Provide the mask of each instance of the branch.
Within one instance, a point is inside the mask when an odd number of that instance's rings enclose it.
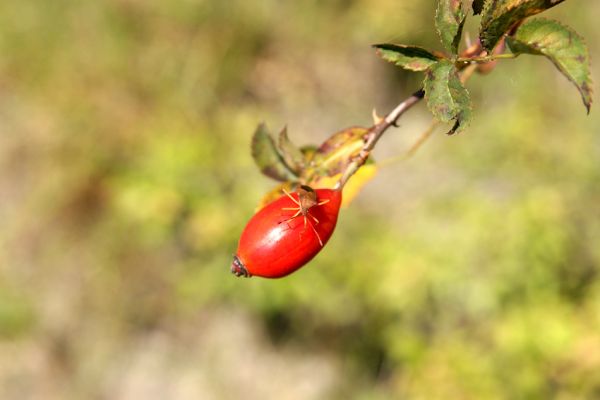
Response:
[[[402,102],[383,119],[379,122],[371,127],[365,136],[365,143],[360,152],[348,166],[335,187],[336,190],[344,187],[348,180],[367,160],[371,152],[380,138],[389,127],[394,126],[401,115],[424,98],[424,90],[420,88],[417,92]]]

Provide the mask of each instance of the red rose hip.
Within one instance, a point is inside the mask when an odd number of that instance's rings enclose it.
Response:
[[[317,255],[330,238],[335,228],[342,199],[341,191],[329,189],[313,189],[307,186],[301,186],[294,194],[287,193],[258,211],[249,221],[240,238],[238,249],[231,266],[231,272],[238,276],[250,277],[257,276],[268,278],[278,278],[286,276],[304,265]]]

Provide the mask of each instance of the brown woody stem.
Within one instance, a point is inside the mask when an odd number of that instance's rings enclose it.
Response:
[[[349,179],[367,160],[376,143],[389,127],[396,126],[396,123],[400,116],[414,105],[424,98],[424,90],[420,89],[401,103],[382,120],[370,128],[365,136],[365,143],[359,154],[353,159],[344,172],[342,176],[336,185],[335,189],[342,189]]]

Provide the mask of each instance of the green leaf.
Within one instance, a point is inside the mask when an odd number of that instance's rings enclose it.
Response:
[[[507,42],[513,53],[524,53],[545,56],[575,85],[580,92],[583,102],[589,114],[592,100],[590,61],[588,49],[582,37],[572,29],[557,22],[541,18],[537,18],[526,22],[520,26],[513,36],[507,38]]]
[[[256,212],[261,209],[268,204],[276,200],[284,194],[283,190],[289,192],[293,192],[295,189],[296,183],[288,181],[278,184],[278,185],[266,193],[259,202],[256,208]]]
[[[429,109],[437,119],[443,122],[449,122],[456,116],[456,106],[449,89],[448,82],[451,74],[455,69],[454,65],[449,62],[438,62],[425,74],[424,86],[426,101]]]
[[[263,174],[279,181],[295,180],[297,177],[290,169],[277,149],[273,139],[268,130],[266,124],[260,123],[253,136],[251,147],[253,159]]]
[[[461,131],[467,126],[471,119],[472,114],[470,97],[468,92],[460,80],[457,69],[453,63],[446,60],[442,60],[430,68],[426,73],[424,84],[425,96],[428,107],[433,114],[435,118],[443,122],[450,122],[454,120],[455,122],[448,134],[456,133]]]
[[[318,175],[333,176],[342,172],[353,159],[357,155],[359,154],[364,144],[364,138],[369,129],[360,127],[350,127],[334,134],[324,142],[313,156],[312,160]]]
[[[377,44],[372,47],[377,48],[377,54],[385,60],[393,63],[396,65],[408,70],[415,71],[424,71],[437,62],[442,57],[420,47],[414,46],[390,44]]]
[[[305,165],[305,158],[303,154],[300,149],[293,144],[290,140],[287,134],[287,127],[284,127],[281,131],[278,138],[277,146],[279,153],[282,157],[286,165],[297,175],[299,175]]]
[[[453,54],[457,54],[463,28],[466,18],[462,4],[462,0],[439,0],[435,18],[436,28],[444,47]]]
[[[457,113],[455,117],[455,122],[451,130],[447,134],[451,135],[455,133],[460,133],[470,124],[472,117],[472,107],[469,93],[460,80],[458,73],[455,73],[450,76],[448,83],[451,94],[457,106]]]
[[[565,0],[487,0],[484,5],[479,35],[482,45],[486,50],[491,51],[502,36],[506,33],[516,24],[525,18],[539,13],[555,6],[563,2]]]
[[[483,9],[485,1],[486,0],[473,0],[472,5],[472,7],[474,15],[477,15],[481,13]]]

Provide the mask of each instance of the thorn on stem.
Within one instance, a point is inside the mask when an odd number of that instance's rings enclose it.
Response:
[[[374,123],[374,125],[377,125],[384,121],[384,118],[380,117],[377,113],[375,107],[372,111],[372,116]]]

